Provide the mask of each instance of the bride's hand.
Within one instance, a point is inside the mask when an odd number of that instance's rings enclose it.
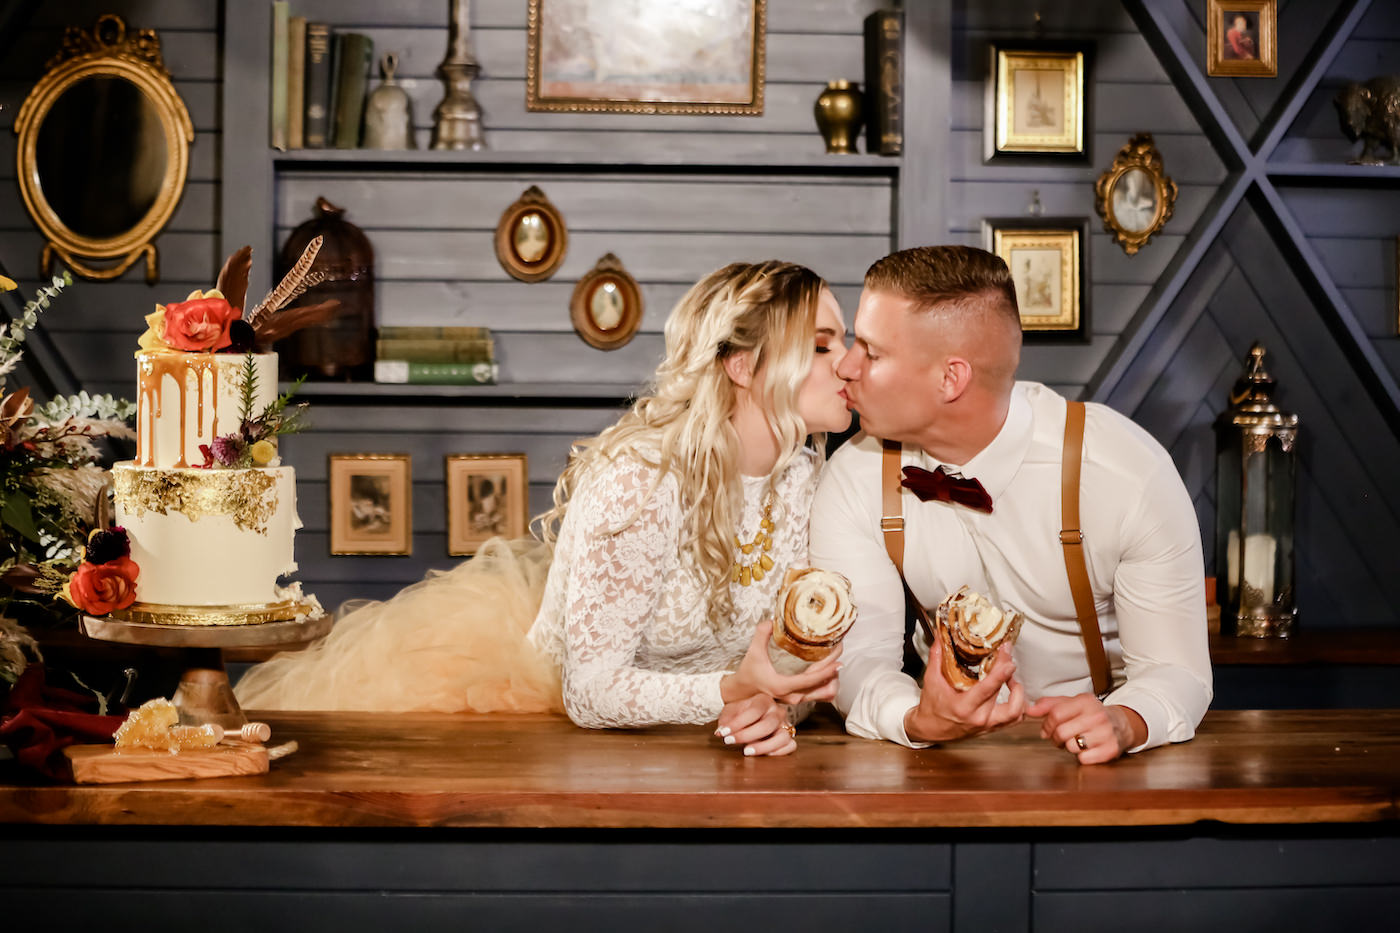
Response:
[[[765,694],[756,695],[726,704],[719,717],[715,734],[728,745],[743,749],[744,756],[781,756],[789,754],[796,749],[795,729],[789,725],[788,708]]]
[[[835,699],[841,649],[840,645],[829,655],[798,674],[784,675],[775,670],[768,654],[767,647],[772,633],[772,621],[764,621],[757,626],[748,648],[736,671],[726,675],[721,681],[721,696],[726,704],[758,694],[764,694],[782,703],[790,705],[811,701],[829,701]]]

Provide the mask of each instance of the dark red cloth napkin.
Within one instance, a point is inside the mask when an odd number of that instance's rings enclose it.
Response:
[[[55,780],[69,780],[69,771],[61,749],[77,742],[110,742],[115,732],[125,719],[125,715],[100,715],[89,711],[97,707],[96,697],[47,685],[43,665],[31,664],[25,669],[5,700],[0,713],[0,741],[7,745],[20,764]]]

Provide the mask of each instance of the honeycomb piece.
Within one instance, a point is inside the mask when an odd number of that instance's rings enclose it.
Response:
[[[209,724],[201,726],[182,726],[178,724],[178,713],[171,700],[156,698],[145,703],[129,714],[114,736],[116,748],[143,748],[168,751],[174,754],[182,750],[212,747],[221,740],[223,729]]]

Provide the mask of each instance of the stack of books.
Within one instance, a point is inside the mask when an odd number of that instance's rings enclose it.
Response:
[[[361,140],[364,109],[373,55],[373,42],[367,35],[351,32],[335,32],[326,23],[309,22],[305,16],[291,16],[288,0],[273,0],[270,145],[279,150],[307,148],[359,148]]]
[[[492,385],[496,383],[498,367],[494,355],[494,343],[490,330],[484,327],[460,326],[398,326],[380,328],[376,343],[375,382],[384,383]]]

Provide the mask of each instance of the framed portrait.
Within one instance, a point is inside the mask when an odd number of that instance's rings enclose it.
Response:
[[[536,111],[759,115],[763,112],[767,0],[677,0],[639,5],[635,0],[529,0],[527,43],[527,110]]]
[[[447,456],[445,469],[447,492],[447,527],[448,553],[453,556],[473,555],[484,542],[493,537],[521,538],[526,534],[529,520],[529,503],[527,457],[522,453],[507,454],[467,454]]]
[[[1097,210],[1108,230],[1127,254],[1133,255],[1149,241],[1166,223],[1172,215],[1178,187],[1165,173],[1161,154],[1156,148],[1151,134],[1136,134],[1116,155],[1113,165],[1098,178],[1095,185]]]
[[[629,342],[639,327],[643,311],[643,302],[639,286],[615,255],[608,253],[601,258],[592,270],[580,279],[573,292],[570,305],[571,320],[580,337],[592,346],[605,350],[615,349]]]
[[[1277,0],[1206,0],[1207,31],[1207,73],[1211,76],[1252,77],[1275,77],[1277,73]]]
[[[983,223],[986,248],[1002,258],[1011,269],[1023,331],[1029,337],[1087,341],[1089,334],[1086,291],[1088,218],[1039,217],[990,218]]]
[[[411,457],[407,454],[332,454],[329,458],[328,480],[329,492],[330,553],[334,555],[410,555],[412,549]]]
[[[1053,156],[1083,158],[1087,156],[1085,136],[1087,106],[1086,89],[1087,47],[1039,44],[1014,48],[991,45],[991,73],[987,86],[987,104],[985,142],[986,156],[989,160],[1005,156]]]
[[[567,251],[567,229],[562,215],[537,186],[532,185],[503,212],[496,229],[495,246],[498,261],[511,276],[526,283],[545,280],[558,269]]]

